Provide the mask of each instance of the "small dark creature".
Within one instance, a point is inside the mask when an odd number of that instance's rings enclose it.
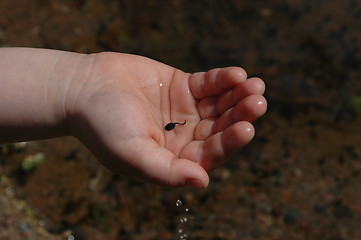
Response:
[[[176,124],[183,125],[187,124],[186,123],[186,119],[184,122],[184,123],[175,122],[171,122],[169,123],[165,126],[165,130],[169,131],[175,128]]]

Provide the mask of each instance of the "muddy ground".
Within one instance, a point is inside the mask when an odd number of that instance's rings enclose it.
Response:
[[[0,146],[0,240],[30,239],[107,240],[179,239],[187,233],[188,239],[225,240],[315,239],[338,240],[361,240],[361,12],[361,2],[357,0],[315,0],[231,1],[211,0],[190,1],[90,0],[0,0],[0,46],[40,47],[87,53],[103,51],[115,51],[144,55],[190,72],[207,70],[211,68],[234,65],[244,67],[250,75],[262,77],[266,81],[269,106],[267,114],[255,124],[257,132],[255,139],[224,166],[211,173],[211,185],[206,190],[169,189],[151,185],[114,174],[103,168],[79,142],[69,137],[23,144]],[[38,153],[43,153],[44,158],[35,165],[27,166],[23,162]]]

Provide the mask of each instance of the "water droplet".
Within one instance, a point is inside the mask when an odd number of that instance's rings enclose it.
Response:
[[[178,240],[185,240],[189,239],[189,234],[190,224],[193,220],[195,218],[192,216],[192,212],[193,212],[189,206],[188,207],[189,204],[188,200],[184,202],[185,201],[181,200],[183,198],[180,198],[176,200],[176,207],[180,208],[178,212],[179,212],[180,215],[175,219],[179,221],[176,223],[177,227],[176,234],[177,234]]]
[[[180,221],[182,223],[186,223],[188,221],[187,217],[183,217],[185,218],[181,218]]]
[[[73,235],[69,235],[67,238],[67,240],[75,240],[75,237]]]
[[[184,234],[180,236],[180,239],[185,240],[189,237],[188,236],[187,234]]]

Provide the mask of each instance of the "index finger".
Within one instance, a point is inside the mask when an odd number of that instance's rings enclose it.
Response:
[[[247,74],[243,68],[237,67],[227,67],[225,68],[221,68],[213,69],[207,72],[203,72],[195,73],[190,76],[189,82],[189,86],[191,91],[193,95],[196,99],[200,99],[206,97],[220,94],[226,90],[236,86],[247,79]]]

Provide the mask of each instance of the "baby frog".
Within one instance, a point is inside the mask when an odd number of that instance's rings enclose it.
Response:
[[[186,119],[183,123],[176,122],[172,122],[168,123],[165,127],[165,130],[169,131],[175,128],[176,124],[183,125],[187,124],[186,123]]]

